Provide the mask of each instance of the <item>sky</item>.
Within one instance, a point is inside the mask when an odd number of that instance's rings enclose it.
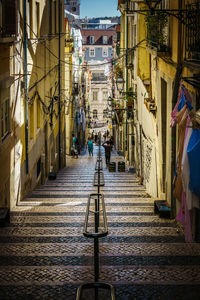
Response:
[[[113,16],[120,15],[119,11],[117,11],[117,6],[118,0],[81,0],[80,14],[81,18],[84,18],[85,16],[90,17],[104,17],[109,16],[107,17]]]

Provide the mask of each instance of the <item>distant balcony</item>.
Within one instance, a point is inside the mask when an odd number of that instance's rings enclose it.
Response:
[[[107,80],[106,76],[102,73],[97,73],[99,74],[93,73],[92,76],[92,80],[90,81],[95,82],[106,82]]]
[[[168,41],[168,15],[165,11],[161,12],[152,13],[151,11],[147,13],[145,17],[145,21],[147,29],[147,47],[151,50],[155,50],[158,52],[165,52],[163,53],[169,52]]]
[[[196,64],[200,64],[200,33],[199,35],[200,29],[200,22],[199,13],[198,9],[200,8],[200,3],[194,3],[186,6],[188,11],[187,10],[186,19],[186,27],[185,48],[185,57],[186,61],[191,61],[191,62]]]
[[[1,2],[0,17],[0,42],[3,43],[9,43],[14,41],[16,37],[18,29],[17,22],[17,5],[18,1],[16,0],[4,0]]]

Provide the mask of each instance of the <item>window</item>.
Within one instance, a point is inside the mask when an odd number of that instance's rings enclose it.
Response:
[[[86,44],[87,42],[87,37],[85,36],[83,36],[82,39],[83,44]]]
[[[40,101],[38,97],[37,98],[37,128],[40,128],[40,116],[41,112],[40,107]]]
[[[39,33],[40,26],[40,6],[39,2],[36,2],[36,34],[39,38],[40,32]]]
[[[89,38],[90,44],[94,44],[94,36],[90,36]]]
[[[91,57],[95,57],[95,49],[94,48],[90,48],[89,51],[89,56]]]
[[[55,0],[54,5],[54,32],[56,35],[57,31],[57,4]]]
[[[108,42],[108,36],[103,36],[103,44],[107,44]]]
[[[93,99],[94,101],[98,101],[98,92],[97,91],[93,91]]]
[[[29,135],[30,139],[34,139],[34,124],[35,126],[34,119],[34,102],[33,104],[29,106]]]
[[[49,0],[49,33],[51,36],[52,32],[52,0]]]
[[[96,109],[94,110],[93,111],[93,118],[97,118],[98,113]]]
[[[200,60],[200,34],[199,36],[200,29],[199,8],[199,1],[195,2],[194,0],[192,4],[188,3],[185,8],[191,12],[187,15],[186,13],[186,23],[185,42],[185,58],[189,60],[194,60],[196,61],[194,62],[199,64]],[[196,24],[192,27],[191,24]]]
[[[106,81],[106,77],[105,77],[104,73],[92,73],[92,81]]]
[[[108,99],[108,92],[107,91],[103,91],[103,99],[106,100]]]
[[[31,15],[30,8],[30,0],[28,0],[27,5],[27,37],[30,38],[30,25],[31,27],[30,20],[30,13]]]
[[[2,0],[0,1],[1,5],[1,11],[0,20],[1,32],[2,36],[11,36],[16,34],[17,32],[17,15],[16,13],[17,9],[16,4],[17,6],[17,1],[11,0],[6,0],[2,1]]]
[[[137,35],[136,26],[137,25],[133,25],[133,46],[136,46],[136,42],[137,38],[136,33]],[[134,51],[133,50],[133,52],[134,52]]]
[[[10,112],[9,105],[9,99],[6,99],[6,100],[2,102],[1,107],[1,134],[2,140],[5,136],[6,137],[10,130],[10,117],[9,110]]]
[[[161,0],[160,7],[160,9],[168,9],[168,0]]]
[[[0,27],[1,29],[3,24],[2,15],[2,1],[0,1]]]
[[[104,110],[103,111],[103,118],[107,118],[108,114],[108,110],[106,109]]]
[[[108,48],[103,48],[103,51],[102,56],[104,57],[108,57]]]

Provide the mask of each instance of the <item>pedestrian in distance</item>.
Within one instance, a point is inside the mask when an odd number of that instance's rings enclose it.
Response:
[[[113,149],[114,144],[114,140],[112,136],[111,136],[110,140],[110,144]],[[112,152],[112,149],[111,150]]]
[[[107,135],[106,131],[103,135],[104,141],[105,143]]]
[[[105,142],[101,145],[104,147],[105,151],[105,156],[106,164],[109,164],[110,163],[110,159],[111,155],[112,147],[110,143],[110,141],[106,141],[108,142]]]
[[[75,157],[78,158],[77,142],[77,139],[73,133],[72,136],[72,146],[71,150],[72,154],[72,157],[75,158]]]
[[[88,148],[89,156],[93,156],[93,141],[92,137],[89,137],[88,140]]]

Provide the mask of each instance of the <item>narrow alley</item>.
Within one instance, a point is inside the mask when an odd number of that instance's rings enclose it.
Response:
[[[87,199],[89,194],[96,191],[93,181],[97,150],[95,145],[94,157],[81,156],[77,159],[68,159],[66,168],[59,172],[56,180],[49,181],[44,185],[39,187],[30,195],[18,204],[11,214],[11,222],[9,226],[1,228],[0,283],[0,299],[4,300],[41,299],[60,299],[71,300],[76,298],[76,289],[81,283],[94,281],[93,252],[93,245],[91,239],[86,239],[83,235],[83,225],[85,216]],[[105,186],[101,190],[105,197],[109,232],[107,237],[100,239],[100,281],[112,283],[116,288],[116,300],[199,300],[200,288],[200,243],[185,244],[184,235],[173,220],[162,219],[154,214],[153,199],[149,197],[144,188],[139,184],[136,175],[131,173],[109,173],[104,163]],[[115,162],[123,158],[116,155],[111,158]],[[103,296],[100,300],[109,299]]]

